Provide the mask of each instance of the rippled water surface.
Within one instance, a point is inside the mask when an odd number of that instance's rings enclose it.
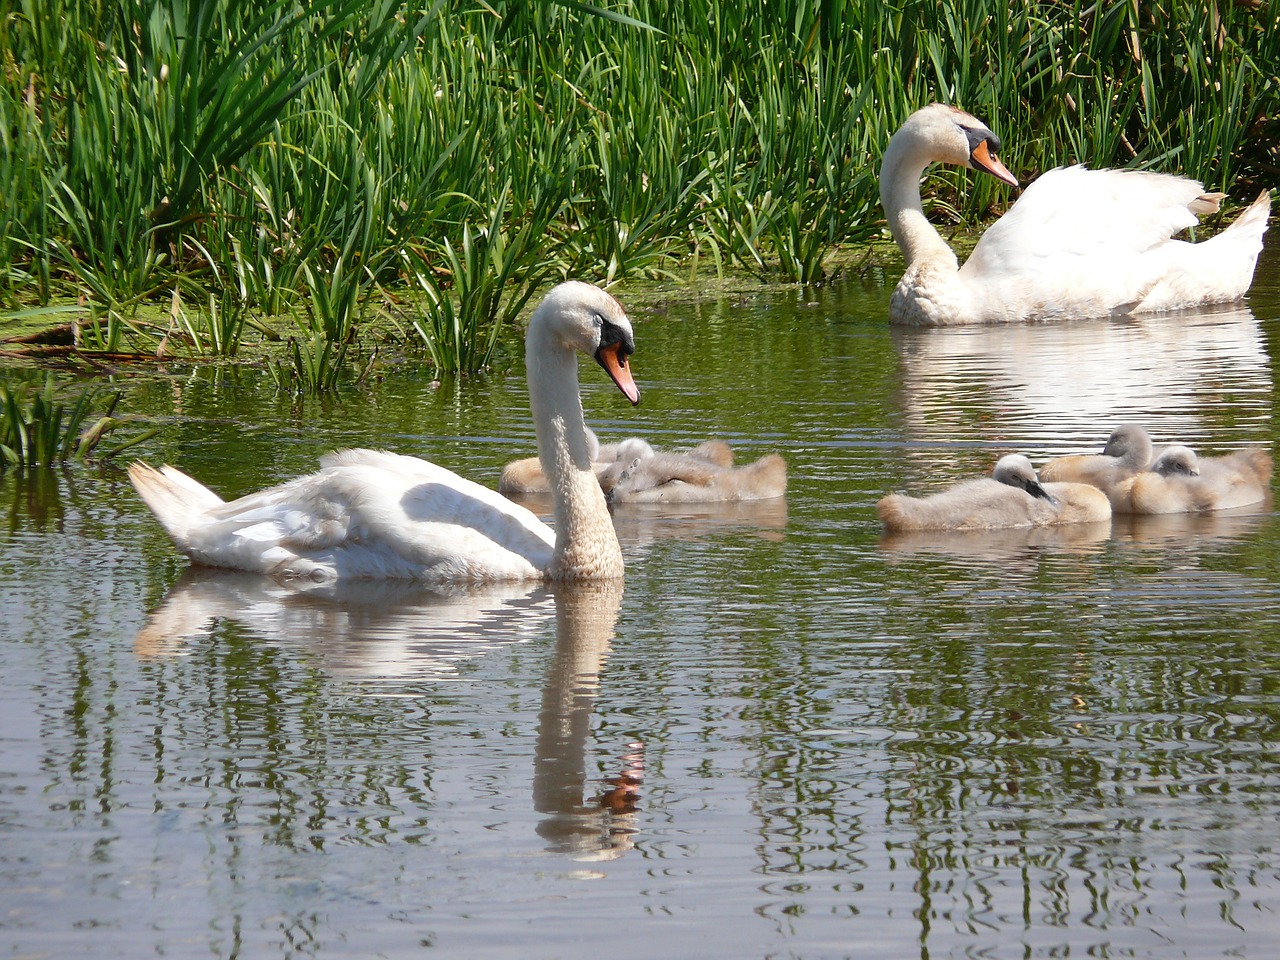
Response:
[[[813,291],[774,286],[718,298],[675,287],[633,305],[643,403],[633,411],[589,364],[582,367],[587,416],[606,440],[636,434],[673,446],[723,436],[744,460],[779,450],[791,465],[786,501],[718,508],[619,508],[614,518],[629,562],[625,588],[501,589],[440,595],[384,586],[305,593],[259,578],[189,570],[115,468],[0,477],[0,571],[0,946],[13,956],[178,957],[1275,957],[1280,931],[1280,527],[1270,503],[1240,515],[1131,521],[1084,529],[882,540],[873,503],[889,490],[925,492],[986,470],[1005,451],[1044,457],[1099,448],[1113,425],[1129,419],[1209,453],[1275,440],[1276,357],[1280,355],[1280,250],[1267,253],[1249,307],[1200,315],[950,331],[889,331],[886,288],[852,281]],[[292,404],[252,370],[185,369],[125,387],[128,408],[165,418],[165,431],[144,450],[236,495],[307,470],[327,448],[358,443],[426,456],[492,484],[503,461],[533,452],[521,368],[444,387],[405,364],[336,404]]]

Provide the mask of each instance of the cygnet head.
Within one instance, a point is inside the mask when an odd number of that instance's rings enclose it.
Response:
[[[1145,428],[1140,425],[1131,423],[1121,425],[1112,432],[1103,449],[1103,454],[1122,460],[1136,469],[1144,468],[1152,456],[1152,441]]]
[[[567,281],[556,286],[546,295],[530,319],[528,334],[529,339],[546,336],[594,358],[633,405],[639,403],[639,393],[629,369],[628,359],[635,349],[632,325],[621,305],[609,294],[591,284],[579,281]]]
[[[916,161],[922,168],[929,162],[943,162],[985,172],[1012,186],[1018,186],[1018,181],[997,157],[1002,146],[999,137],[977,118],[955,107],[934,103],[915,111],[891,139],[885,154],[885,165]]]
[[[625,460],[629,462],[633,461],[651,459],[655,453],[653,448],[645,439],[638,437],[631,437],[625,439],[618,444],[617,449],[616,460],[620,461]]]
[[[1173,444],[1166,447],[1150,467],[1151,471],[1166,476],[1176,475],[1191,476],[1198,476],[1200,472],[1197,454],[1190,448],[1181,444]]]
[[[1003,457],[997,462],[993,470],[992,477],[1000,483],[1023,490],[1034,497],[1042,498],[1051,503],[1057,502],[1040,484],[1035,469],[1027,457],[1019,454],[1011,454]]]

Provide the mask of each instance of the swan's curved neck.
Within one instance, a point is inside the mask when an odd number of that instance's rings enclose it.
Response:
[[[919,142],[906,131],[901,131],[891,138],[883,157],[880,175],[880,197],[892,234],[909,265],[928,260],[945,261],[958,270],[958,262],[953,252],[925,216],[920,195],[920,182],[925,169],[932,161],[927,145]]]
[[[622,556],[603,493],[594,472],[580,396],[576,352],[556,340],[545,326],[535,322],[530,325],[526,346],[527,377],[539,459],[550,486],[554,505],[556,546],[548,576],[556,580],[591,579],[619,576],[623,573]]]

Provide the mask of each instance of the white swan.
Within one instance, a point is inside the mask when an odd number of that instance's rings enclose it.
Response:
[[[1217,211],[1222,194],[1206,193],[1200,183],[1186,178],[1143,171],[1091,170],[1078,166],[1049,170],[1024,191],[1020,199],[984,234],[963,267],[924,214],[918,185],[926,166],[939,161],[979,170],[1017,187],[1017,180],[997,158],[1001,140],[980,120],[953,107],[935,103],[914,112],[888,142],[880,171],[880,191],[889,226],[908,266],[892,297],[889,312],[891,322],[920,325],[980,323],[1182,309],[1240,299],[1249,287],[1269,216],[1270,194],[1265,190],[1231,226],[1212,239],[1193,244],[1171,239],[1175,234],[1198,223],[1198,216]]]
[[[532,315],[526,336],[527,377],[539,453],[546,474],[552,478],[555,532],[530,511],[442,467],[420,459],[372,450],[346,450],[323,457],[320,472],[227,503],[172,466],[157,470],[139,462],[130,466],[129,477],[179,549],[197,563],[245,570],[286,578],[400,578],[434,582],[487,582],[513,580],[584,580],[623,576],[623,558],[603,494],[593,472],[579,393],[575,350],[594,357],[633,405],[640,399],[627,361],[634,348],[632,326],[615,298],[589,284],[571,281],[553,288]]]
[[[1024,455],[1011,454],[1003,457],[996,464],[991,477],[967,481],[934,495],[920,499],[898,494],[887,495],[877,503],[877,512],[887,532],[935,530],[944,531],[984,530],[1106,521],[1111,517],[1111,508],[1106,496],[1096,488],[1079,483],[1040,483],[1032,464]]]

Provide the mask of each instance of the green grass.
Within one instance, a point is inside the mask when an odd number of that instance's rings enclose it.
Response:
[[[84,347],[151,352],[165,336],[197,354],[231,357],[261,330],[252,318],[291,314],[298,330],[277,378],[292,389],[334,390],[347,380],[371,311],[395,316],[405,338],[444,371],[482,368],[519,309],[543,284],[569,276],[604,282],[634,277],[687,277],[697,263],[801,283],[829,278],[835,248],[882,236],[876,177],[882,145],[911,110],[936,98],[961,105],[987,119],[1006,142],[1005,161],[1023,179],[1063,163],[1154,167],[1189,174],[1247,200],[1276,176],[1280,1],[1051,2],[1000,6],[974,0],[748,2],[619,0],[602,3],[329,1],[300,5],[278,0],[0,0],[0,309],[12,313],[53,300],[79,300]],[[991,179],[945,170],[931,184],[939,214],[974,223],[1007,206],[1011,193]],[[167,328],[139,319],[141,304],[166,303],[178,289],[182,308]]]
[[[67,462],[93,458],[102,459],[113,457],[156,434],[158,428],[150,428],[133,434],[110,447],[102,446],[104,439],[128,422],[127,418],[112,416],[122,394],[116,392],[106,395],[95,388],[82,389],[67,399],[50,374],[41,387],[35,388],[0,381],[0,471],[15,466],[48,467]]]

